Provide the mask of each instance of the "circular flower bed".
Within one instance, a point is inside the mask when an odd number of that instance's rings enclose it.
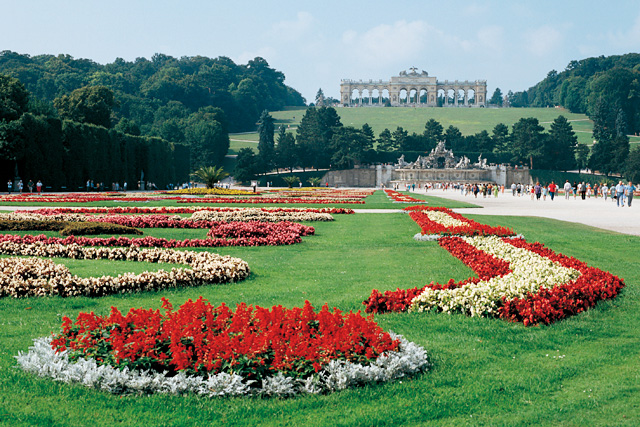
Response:
[[[234,312],[224,304],[215,308],[201,297],[196,302],[189,300],[176,311],[167,300],[163,299],[164,314],[159,310],[132,309],[125,315],[113,307],[108,317],[82,312],[75,321],[63,318],[62,332],[50,338],[37,339],[27,354],[17,355],[18,364],[27,371],[67,382],[78,382],[115,393],[192,392],[211,396],[253,394],[289,396],[299,393],[323,393],[369,382],[388,381],[425,370],[430,366],[424,349],[398,336],[383,331],[370,317],[366,318],[357,313],[343,313],[337,309],[329,310],[326,304],[317,314],[307,300],[303,308],[288,309],[278,305],[269,309],[238,304]]]

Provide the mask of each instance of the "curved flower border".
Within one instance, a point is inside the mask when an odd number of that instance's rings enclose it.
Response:
[[[58,257],[78,259],[101,259],[161,263],[186,264],[192,268],[173,268],[169,271],[145,272],[139,274],[127,273],[116,276],[107,276],[83,278],[70,274],[66,267],[53,263],[39,264],[42,260],[15,258],[10,258],[0,271],[0,296],[10,296],[17,297],[58,295],[63,297],[76,296],[85,296],[96,297],[117,293],[155,290],[167,288],[194,286],[210,283],[228,283],[243,280],[250,274],[249,265],[241,259],[228,256],[222,256],[208,252],[181,251],[162,249],[142,249],[138,247],[118,248],[103,248],[83,247],[76,244],[67,245],[49,244],[42,242],[25,243],[7,240],[0,242],[0,254],[36,257]]]

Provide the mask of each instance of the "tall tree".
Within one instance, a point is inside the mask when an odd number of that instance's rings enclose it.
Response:
[[[498,123],[492,131],[492,137],[494,148],[494,152],[498,153],[509,152],[510,139],[508,126],[502,123]]]
[[[112,90],[104,86],[95,86],[91,87],[87,86],[75,90],[68,95],[64,95],[54,100],[54,106],[58,111],[61,118],[83,123],[87,123],[110,128],[111,126],[111,114],[113,109],[116,104]]]
[[[294,167],[298,165],[299,161],[294,137],[291,133],[287,133],[284,126],[280,126],[277,140],[276,153],[276,161],[277,167],[284,168],[288,168],[292,173]]]
[[[464,151],[463,143],[464,139],[459,129],[453,125],[449,125],[444,134],[445,147],[451,150],[458,151]]]
[[[489,103],[493,105],[502,106],[503,102],[503,95],[500,89],[500,88],[497,87],[489,101]]]
[[[27,108],[29,100],[29,94],[25,87],[18,79],[0,74],[0,121],[9,121],[19,119],[22,114],[27,111]]]
[[[372,142],[361,130],[348,126],[338,128],[334,134],[331,141],[331,148],[333,153],[332,158],[332,167],[340,169],[347,169],[360,164],[365,160],[368,150],[372,150]]]
[[[377,141],[377,151],[382,152],[388,152],[397,151],[398,147],[389,129],[385,128],[379,135]]]
[[[251,148],[245,147],[239,150],[238,153],[234,170],[233,177],[236,182],[247,183],[256,175],[256,157],[254,152]]]
[[[267,110],[264,110],[261,115],[258,124],[258,132],[259,136],[258,149],[259,152],[257,161],[259,173],[265,173],[271,171],[273,168],[275,163],[274,120]]]
[[[534,166],[534,160],[540,157],[546,135],[543,133],[544,129],[539,123],[538,118],[522,118],[513,125],[512,136],[511,152],[513,156],[512,161],[528,163],[532,170]]]
[[[319,107],[324,106],[325,104],[325,97],[323,92],[321,88],[319,88],[316,94],[315,99],[315,105]]]
[[[443,140],[443,128],[441,124],[437,121],[432,118],[426,122],[425,127],[423,134],[428,140],[430,145],[434,147],[439,142]]]
[[[551,125],[549,133],[548,143],[545,149],[544,155],[548,169],[557,170],[567,170],[574,167],[576,158],[575,155],[577,144],[577,137],[574,132],[572,126],[564,116],[560,115],[555,119]]]

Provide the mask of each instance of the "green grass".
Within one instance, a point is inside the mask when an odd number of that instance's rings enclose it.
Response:
[[[0,299],[0,425],[122,425],[127,426],[276,425],[359,426],[381,425],[604,426],[636,426],[640,418],[639,345],[640,305],[640,238],[557,221],[537,218],[470,215],[475,221],[511,227],[531,241],[539,240],[551,248],[623,277],[628,286],[616,300],[599,303],[594,309],[550,326],[528,327],[499,320],[437,314],[386,314],[375,318],[383,326],[425,346],[433,360],[434,370],[401,382],[367,386],[325,396],[311,396],[292,399],[229,398],[211,399],[189,396],[134,396],[122,397],[32,376],[15,368],[14,354],[27,349],[32,339],[59,329],[62,315],[76,316],[81,311],[107,313],[113,304],[123,310],[133,307],[160,307],[160,296],[168,297],[175,305],[202,295],[213,303],[300,306],[308,299],[316,308],[325,303],[343,310],[357,310],[373,288],[381,290],[419,286],[432,281],[468,278],[470,270],[433,242],[416,242],[410,237],[420,229],[406,214],[337,215],[333,223],[313,223],[317,235],[304,237],[301,245],[275,247],[221,248],[215,252],[241,257],[249,263],[253,274],[242,283],[105,297],[98,299],[82,298]]]
[[[422,133],[426,122],[432,118],[439,122],[445,129],[450,125],[458,127],[463,135],[474,134],[486,129],[490,133],[497,123],[504,123],[510,127],[521,118],[536,117],[548,132],[552,122],[560,115],[565,116],[571,123],[580,143],[591,145],[593,140],[592,135],[593,122],[584,114],[574,114],[562,109],[545,108],[389,108],[336,108],[343,124],[349,126],[360,127],[367,122],[373,129],[376,135],[386,128],[392,131],[399,126],[410,132]],[[293,127],[298,125],[304,113],[304,109],[277,111],[271,113],[277,123],[289,124]],[[640,142],[640,137],[630,137],[632,144]]]

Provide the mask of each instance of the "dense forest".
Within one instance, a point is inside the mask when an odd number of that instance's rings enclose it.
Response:
[[[186,146],[192,155],[186,156],[191,172],[201,167],[222,164],[229,147],[228,132],[253,131],[262,110],[277,110],[289,105],[300,106],[306,102],[300,93],[284,84],[284,73],[271,68],[263,58],[256,57],[245,65],[237,65],[228,57],[209,58],[200,56],[176,58],[156,53],[150,60],[139,58],[130,63],[118,57],[113,63],[102,65],[88,59],[76,59],[68,55],[45,55],[31,56],[3,50],[0,54],[0,75],[17,79],[24,88],[29,103],[21,110],[44,120],[59,120],[101,127],[125,135],[172,143],[182,153],[181,145]],[[163,182],[172,179],[167,176],[156,180]],[[13,154],[4,154],[1,158],[8,159]],[[188,179],[180,172],[176,178]],[[83,131],[89,136],[96,132]],[[106,142],[103,134],[99,139]],[[10,87],[15,84],[5,82]]]
[[[131,62],[118,58],[112,63],[101,65],[89,59],[75,59],[68,55],[45,55],[31,56],[3,50],[0,54],[0,74],[10,75],[20,80],[35,99],[51,103],[56,99],[87,86],[105,86],[113,92],[115,103],[111,119],[112,125],[131,129],[137,127],[142,135],[157,136],[173,142],[182,142],[187,136],[187,128],[198,120],[198,112],[209,107],[219,108],[224,112],[230,132],[255,130],[255,125],[261,112],[266,109],[272,111],[281,109],[285,106],[301,106],[306,104],[300,93],[284,84],[285,77],[283,73],[274,69],[262,58],[256,57],[245,65],[238,65],[226,57],[210,58],[201,56],[176,58],[161,54],[154,54],[151,59],[139,58]]]
[[[555,70],[550,71],[544,79],[526,91],[513,93],[509,91],[507,98],[511,107],[544,107],[561,106],[575,113],[584,113],[593,119],[597,114],[598,104],[604,103],[608,108],[622,111],[626,117],[627,127],[626,131],[634,134],[640,132],[640,54],[634,53],[607,57],[603,56],[570,61],[565,70],[559,73]]]

